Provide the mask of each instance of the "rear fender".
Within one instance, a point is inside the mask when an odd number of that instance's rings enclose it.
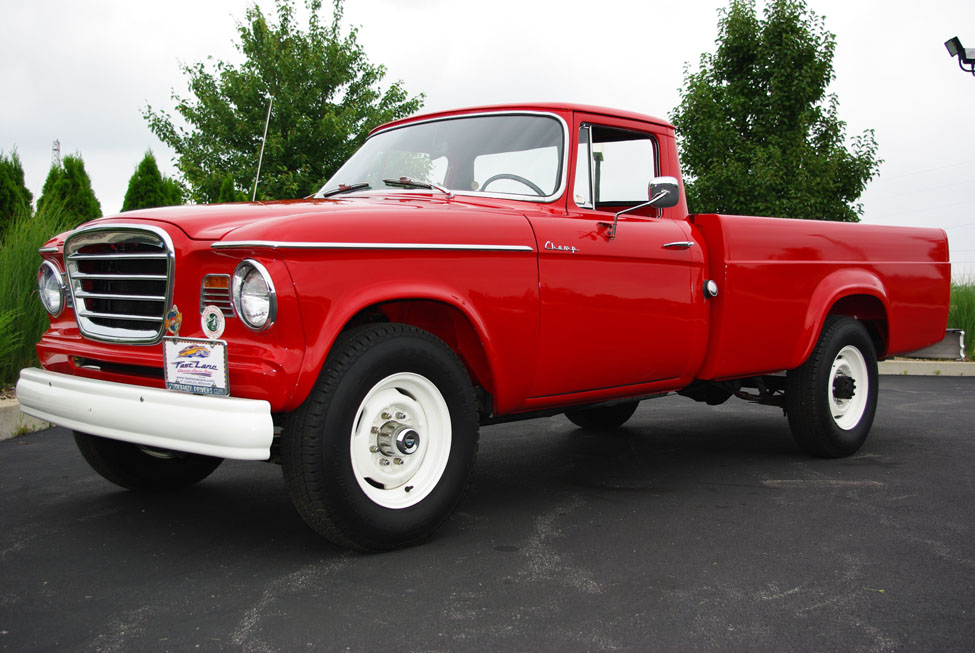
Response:
[[[877,356],[883,355],[887,341],[887,318],[889,314],[889,304],[887,290],[880,278],[870,271],[858,268],[838,269],[822,279],[812,294],[799,337],[792,367],[797,367],[806,361],[813,351],[826,318],[830,314],[848,315],[867,323],[878,346]]]

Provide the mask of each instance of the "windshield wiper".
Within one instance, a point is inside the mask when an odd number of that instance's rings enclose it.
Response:
[[[436,184],[429,182],[406,177],[401,177],[397,179],[382,179],[387,186],[403,188],[415,188],[435,190],[445,194],[449,198],[453,197],[452,192],[445,188]]]
[[[366,181],[349,185],[342,184],[322,192],[320,197],[324,198],[344,193],[362,190],[366,190],[370,189],[370,185]]]

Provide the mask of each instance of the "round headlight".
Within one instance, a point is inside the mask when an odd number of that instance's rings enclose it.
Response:
[[[233,275],[232,288],[233,300],[236,311],[247,326],[256,331],[262,331],[268,328],[273,324],[276,314],[276,297],[274,287],[270,275],[264,266],[256,261],[248,259],[239,263]]]
[[[42,303],[49,314],[54,317],[59,317],[65,306],[65,289],[61,274],[53,262],[47,260],[42,263],[38,271],[37,280],[39,295]]]

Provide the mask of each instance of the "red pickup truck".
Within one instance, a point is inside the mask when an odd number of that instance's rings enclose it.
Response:
[[[871,428],[877,401],[877,360],[939,341],[947,321],[950,280],[947,240],[944,231],[722,215],[687,215],[673,127],[665,121],[627,112],[564,103],[482,107],[417,116],[381,126],[317,194],[303,200],[140,210],[93,221],[45,243],[37,282],[51,325],[37,347],[43,369],[24,369],[16,390],[24,412],[74,430],[78,448],[96,471],[120,486],[144,492],[186,486],[207,477],[224,458],[279,461],[293,505],[312,528],[338,544],[372,551],[408,545],[427,537],[453,512],[469,482],[481,424],[560,413],[582,428],[621,427],[642,399],[677,392],[714,405],[735,396],[783,408],[799,447],[816,456],[839,457],[857,452]]]

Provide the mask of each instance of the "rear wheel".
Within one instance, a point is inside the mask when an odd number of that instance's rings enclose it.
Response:
[[[859,449],[867,438],[875,415],[878,389],[877,359],[872,339],[863,324],[852,318],[835,316],[828,318],[816,347],[805,364],[787,373],[786,405],[790,428],[799,446],[812,455],[835,458],[851,455]]]
[[[639,402],[635,401],[616,405],[572,410],[565,411],[566,417],[574,424],[585,429],[612,429],[620,427],[630,419],[637,409]]]
[[[87,462],[97,473],[114,484],[133,491],[148,492],[180,489],[190,486],[206,478],[222,463],[223,459],[195,454],[146,447],[126,442],[91,435],[75,431],[74,436],[77,447]]]
[[[472,386],[464,366],[448,346],[433,335],[405,324],[384,324],[361,327],[338,340],[308,400],[289,418],[282,446],[282,465],[289,494],[300,515],[314,530],[339,545],[374,551],[411,545],[428,537],[454,511],[469,483],[477,447],[478,423]]]

